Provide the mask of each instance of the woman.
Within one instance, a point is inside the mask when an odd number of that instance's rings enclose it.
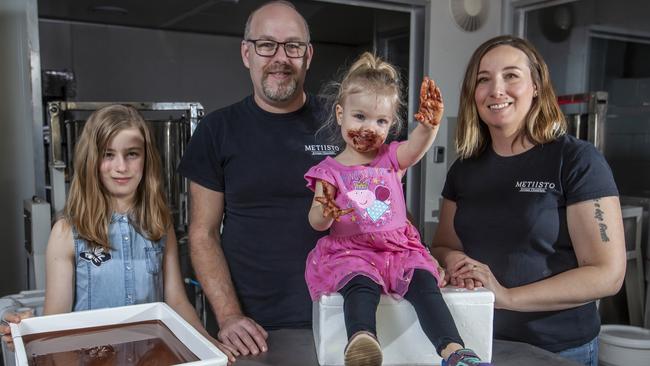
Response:
[[[487,41],[474,52],[467,68],[461,94],[456,142],[460,158],[450,168],[444,190],[439,225],[433,241],[432,252],[448,271],[452,285],[469,288],[483,286],[493,291],[496,297],[494,327],[495,338],[529,343],[588,365],[597,365],[597,336],[600,326],[595,300],[614,294],[620,289],[624,278],[626,261],[622,221],[617,189],[607,163],[593,146],[565,134],[566,123],[560,110],[550,80],[547,66],[533,46],[525,40],[510,36],[500,36]]]

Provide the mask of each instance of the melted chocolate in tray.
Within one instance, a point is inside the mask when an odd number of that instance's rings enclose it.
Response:
[[[33,334],[23,336],[23,341],[30,366],[45,365],[124,366],[156,366],[171,365],[199,360],[161,321],[152,320],[141,322]]]

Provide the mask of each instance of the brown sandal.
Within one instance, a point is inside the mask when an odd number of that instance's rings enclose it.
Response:
[[[344,366],[381,366],[383,357],[379,343],[377,340],[375,335],[366,331],[359,331],[352,336],[345,349],[344,354]]]

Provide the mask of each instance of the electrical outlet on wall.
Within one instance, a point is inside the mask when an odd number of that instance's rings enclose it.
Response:
[[[434,146],[433,153],[433,162],[436,163],[443,163],[445,160],[445,147],[443,146]]]

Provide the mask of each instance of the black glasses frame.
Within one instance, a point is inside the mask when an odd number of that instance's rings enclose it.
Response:
[[[245,41],[253,43],[256,54],[263,57],[272,57],[276,55],[280,45],[284,49],[285,55],[290,58],[302,58],[306,53],[307,48],[309,44],[305,42],[295,41],[279,42],[271,40],[265,39],[245,39]],[[258,48],[258,42],[262,42],[271,43],[275,45],[274,49],[272,53],[266,54],[260,53],[260,50]],[[290,55],[287,51],[286,44],[297,46],[298,55],[294,56]]]

